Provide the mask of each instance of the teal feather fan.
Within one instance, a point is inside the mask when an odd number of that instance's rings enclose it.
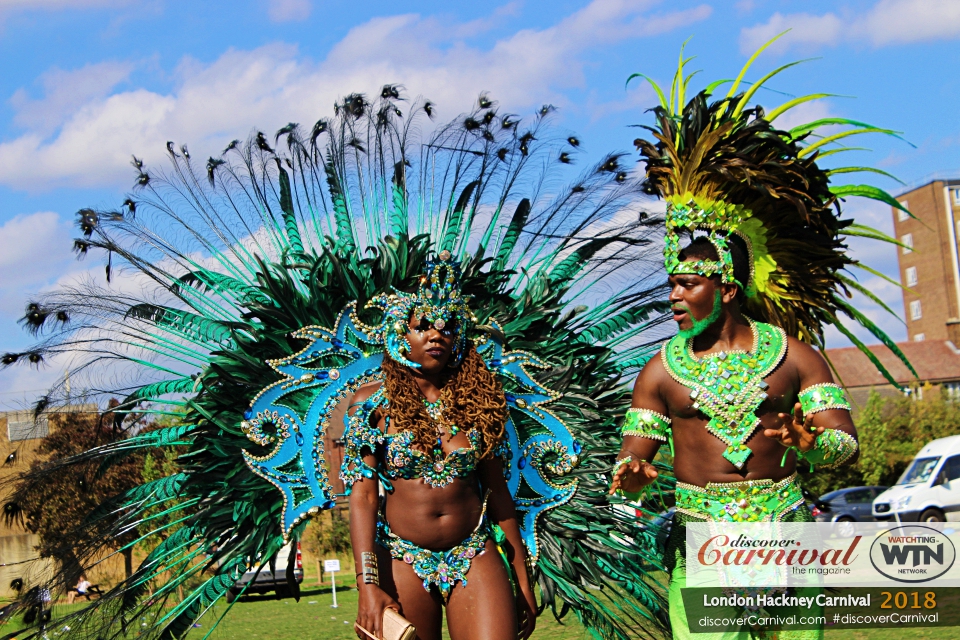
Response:
[[[117,426],[130,436],[20,478],[20,488],[41,481],[49,470],[93,460],[107,466],[135,451],[177,447],[179,472],[116,496],[81,523],[94,543],[78,551],[82,564],[103,556],[110,536],[136,530],[136,544],[151,551],[132,575],[100,599],[63,619],[77,637],[120,638],[134,625],[150,637],[179,638],[226,593],[245,569],[261,567],[284,543],[302,533],[303,519],[284,530],[284,494],[244,460],[270,453],[269,437],[252,443],[244,415],[262,389],[282,379],[277,370],[307,346],[305,327],[336,328],[341,310],[354,300],[358,309],[381,291],[412,289],[429,256],[446,248],[463,264],[462,284],[480,321],[503,348],[533,354],[543,368],[529,369],[530,381],[559,394],[549,407],[582,447],[577,466],[552,480],[575,488],[568,500],[537,517],[538,560],[534,571],[545,603],[559,617],[571,610],[600,638],[623,638],[658,634],[666,623],[655,528],[606,496],[608,473],[620,444],[617,424],[630,402],[627,376],[658,348],[651,330],[664,320],[662,272],[637,277],[636,264],[649,264],[663,220],[643,220],[638,211],[639,182],[620,165],[620,156],[609,155],[564,184],[559,174],[578,149],[548,126],[548,106],[528,121],[498,113],[485,97],[474,112],[433,128],[431,103],[400,100],[394,87],[386,87],[377,101],[353,93],[337,103],[335,117],[318,121],[309,132],[291,123],[270,140],[261,132],[198,167],[186,148],[169,145],[169,169],[149,169],[135,158],[136,188],[119,211],[80,211],[78,253],[105,252],[111,285],[84,283],[64,287],[33,303],[25,322],[41,339],[34,349],[4,356],[4,364],[69,355],[74,393],[83,380],[90,398],[120,397]],[[176,426],[139,434],[138,425],[148,416],[174,413]],[[536,436],[537,423],[515,412],[519,441]],[[43,398],[39,410],[67,399],[59,386]],[[5,509],[16,513],[18,496],[14,493]],[[65,576],[57,575],[49,586],[63,589]],[[333,354],[326,367],[344,366]]]

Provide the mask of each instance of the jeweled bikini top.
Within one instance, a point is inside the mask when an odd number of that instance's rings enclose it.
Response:
[[[360,407],[349,419],[349,425],[344,437],[344,459],[341,469],[341,475],[346,485],[350,486],[362,477],[372,478],[376,473],[384,480],[400,478],[405,479],[422,478],[425,483],[433,487],[445,487],[458,478],[466,477],[475,471],[478,458],[477,454],[482,436],[478,431],[473,429],[466,432],[470,445],[444,455],[440,438],[435,444],[433,451],[428,453],[413,448],[414,433],[408,429],[389,434],[371,425],[371,416],[377,408],[387,406],[389,401],[382,386],[360,405]],[[363,461],[364,450],[375,452],[380,444],[385,444],[383,468],[373,469]],[[388,417],[386,428],[390,428]]]
[[[481,434],[473,429],[466,434],[470,442],[469,446],[456,449],[444,455],[438,443],[433,452],[427,453],[413,448],[414,433],[408,429],[392,434],[384,434],[386,449],[384,464],[387,476],[393,479],[399,478],[410,479],[421,477],[426,484],[435,487],[442,487],[451,483],[454,479],[466,477],[475,471],[477,464],[477,453],[481,440]]]

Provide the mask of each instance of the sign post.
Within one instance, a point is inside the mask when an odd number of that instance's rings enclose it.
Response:
[[[324,571],[331,573],[332,597],[333,599],[332,608],[338,608],[336,592],[335,573],[340,571],[340,563],[339,559],[329,559],[324,561]]]

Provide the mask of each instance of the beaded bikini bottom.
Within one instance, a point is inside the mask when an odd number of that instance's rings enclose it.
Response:
[[[418,577],[423,580],[423,587],[429,591],[432,585],[437,587],[444,601],[448,599],[453,587],[458,582],[468,585],[466,575],[474,557],[483,551],[487,540],[491,538],[492,532],[486,516],[487,501],[485,499],[478,526],[463,542],[446,551],[431,551],[398,536],[392,532],[382,513],[378,519],[377,534],[377,543],[389,551],[392,558],[402,561],[411,566]]]
[[[721,522],[762,522],[782,520],[784,515],[794,510],[803,503],[803,497],[796,473],[778,481],[764,479],[727,483],[709,483],[704,487],[678,482],[676,486],[676,508],[678,512],[705,520]]]

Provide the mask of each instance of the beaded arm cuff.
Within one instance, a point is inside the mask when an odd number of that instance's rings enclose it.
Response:
[[[376,470],[372,468],[363,461],[363,457],[367,451],[375,452],[378,445],[383,442],[383,433],[370,425],[371,415],[382,400],[382,394],[380,389],[367,399],[353,415],[348,418],[348,427],[343,436],[344,450],[340,474],[348,494],[354,483],[364,478],[373,478],[376,474]]]
[[[800,392],[799,399],[804,416],[832,409],[841,409],[849,411],[851,408],[841,387],[833,383],[823,383],[810,386]]]
[[[815,447],[804,453],[798,452],[798,456],[813,466],[818,465],[824,468],[833,468],[841,466],[853,457],[858,450],[858,442],[853,436],[837,429],[827,429],[817,437]]]
[[[671,419],[657,412],[648,409],[638,408],[630,408],[627,413],[621,431],[621,436],[636,436],[666,442],[670,431]]]

